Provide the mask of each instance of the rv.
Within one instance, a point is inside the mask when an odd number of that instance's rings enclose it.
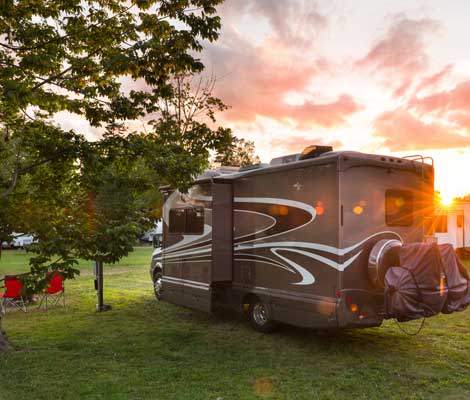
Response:
[[[401,158],[347,151],[336,151],[324,146],[310,146],[301,153],[275,159],[270,164],[237,169],[221,168],[201,175],[185,193],[169,186],[161,188],[164,194],[163,221],[163,246],[153,253],[151,265],[151,273],[157,298],[194,309],[209,312],[219,303],[246,312],[253,327],[261,331],[270,331],[277,322],[313,328],[371,327],[380,325],[386,315],[384,311],[384,275],[387,267],[395,263],[394,250],[403,244],[425,241],[434,212],[434,169],[432,163],[420,156]]]
[[[450,205],[437,208],[435,212],[435,221],[434,226],[435,238],[439,244],[447,243],[451,244],[462,255],[467,253],[470,248],[470,200],[465,201],[455,201]]]

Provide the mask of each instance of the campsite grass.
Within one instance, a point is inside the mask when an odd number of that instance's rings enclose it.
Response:
[[[113,306],[113,311],[98,314],[94,310],[96,299],[91,268],[82,262],[82,276],[67,283],[67,309],[55,308],[45,312],[32,307],[27,314],[16,312],[7,313],[4,326],[16,350],[0,355],[0,399],[258,399],[390,399],[468,398],[470,394],[470,311],[430,318],[419,336],[405,336],[392,321],[378,328],[335,332],[318,332],[284,326],[275,334],[267,335],[254,332],[238,314],[220,312],[214,315],[207,315],[154,300],[148,269],[151,248],[137,248],[132,255],[118,264],[105,268],[105,300]],[[20,251],[5,251],[0,260],[0,275],[6,272],[22,272],[28,256]]]

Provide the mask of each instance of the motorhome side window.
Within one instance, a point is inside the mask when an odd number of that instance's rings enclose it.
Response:
[[[413,195],[411,191],[399,190],[387,190],[385,194],[385,208],[386,224],[389,226],[411,226],[413,223]]]
[[[190,234],[202,234],[204,227],[204,211],[203,207],[195,207],[186,209],[186,228],[185,233]]]
[[[202,234],[204,229],[204,208],[200,206],[195,207],[175,208],[170,210],[169,221],[169,233],[190,234]]]

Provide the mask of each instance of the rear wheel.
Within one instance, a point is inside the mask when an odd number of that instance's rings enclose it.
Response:
[[[162,273],[159,271],[158,271],[154,273],[154,275],[153,279],[155,298],[156,296],[157,300],[161,300],[162,298]]]
[[[270,320],[269,311],[267,307],[261,300],[257,298],[253,298],[250,304],[249,311],[249,317],[251,326],[256,330],[264,333],[268,333],[273,331],[276,325],[274,321]]]

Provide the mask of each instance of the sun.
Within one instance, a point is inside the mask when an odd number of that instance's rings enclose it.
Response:
[[[450,206],[453,202],[453,196],[451,195],[442,195],[441,199],[440,200],[441,204],[445,206]]]

